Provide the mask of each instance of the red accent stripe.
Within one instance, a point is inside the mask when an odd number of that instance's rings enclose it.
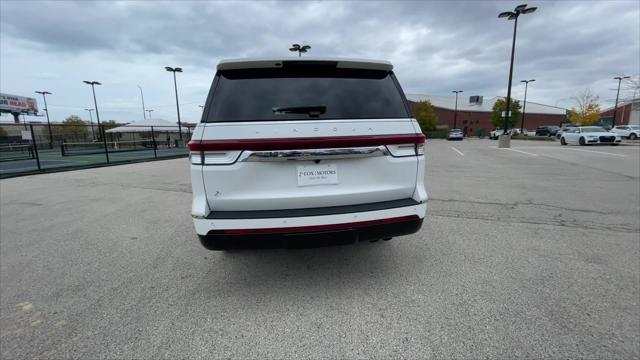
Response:
[[[190,151],[252,150],[256,151],[267,150],[282,150],[303,149],[326,148],[353,147],[372,146],[413,143],[418,144],[426,142],[424,134],[394,134],[392,135],[376,135],[354,136],[326,137],[290,138],[245,139],[225,140],[210,140],[192,141],[188,143]]]
[[[368,226],[385,224],[408,221],[419,219],[418,215],[409,215],[405,216],[357,222],[324,225],[304,226],[296,227],[274,228],[244,229],[227,229],[223,230],[223,234],[247,235],[245,234],[283,233],[302,232],[324,231],[344,229],[350,229],[364,227]]]

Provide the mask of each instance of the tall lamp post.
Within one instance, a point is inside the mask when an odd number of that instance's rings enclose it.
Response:
[[[43,97],[45,107],[44,109],[46,113],[47,119],[49,138],[50,142],[49,140],[50,149],[53,149],[53,146],[52,133],[50,121],[46,99],[46,95],[51,93],[47,91],[35,91],[35,93],[41,94]]]
[[[144,98],[142,89],[140,85],[137,85],[140,91],[142,104],[143,114],[143,119],[146,119],[146,114],[145,109]]]
[[[102,85],[100,82],[96,81],[82,81],[85,83],[92,86],[92,90],[94,102],[94,108],[96,112],[97,121],[99,129],[99,133],[101,134],[103,140],[103,144],[105,149],[106,162],[108,163],[110,162],[109,158],[107,145],[106,140],[106,134],[101,126],[100,120],[99,118],[99,114],[95,92],[95,85]]]
[[[149,119],[153,118],[151,116],[151,112],[155,111],[152,109],[148,109],[144,111],[148,112],[149,118]]]
[[[93,126],[92,117],[92,111],[94,111],[94,109],[91,109],[87,108],[83,110],[90,112],[89,113],[90,117],[90,124],[92,133],[92,137],[95,141],[95,134]]]
[[[507,20],[515,20],[514,23],[512,45],[510,65],[508,85],[506,105],[504,121],[503,125],[504,133],[508,130],[508,124],[511,113],[511,91],[514,57],[516,37],[517,25],[518,17],[522,14],[528,14],[534,12],[538,7],[533,7],[527,8],[527,4],[523,4],[515,7],[516,8],[512,11],[503,12],[498,15],[499,18],[507,18]]]
[[[165,70],[173,73],[174,83],[176,101],[177,113],[179,132],[179,137],[182,141],[181,122],[179,108],[178,95],[177,91],[176,72],[182,72],[182,68],[178,67],[173,68],[166,65]]]
[[[619,97],[620,88],[621,82],[623,79],[627,79],[631,77],[629,76],[620,76],[612,78],[618,80],[618,85],[616,98],[613,115],[612,122],[612,128],[615,126],[616,120],[617,109]]]
[[[457,110],[458,98],[458,94],[463,92],[463,90],[453,90],[455,91],[451,91],[456,94],[455,102],[454,119],[454,123],[453,128],[456,129],[457,129]]]
[[[292,44],[292,47],[288,50],[290,51],[299,53],[299,57],[301,57],[301,53],[305,53],[312,48],[308,45],[304,45],[302,46],[298,44]]]
[[[520,129],[522,133],[524,128],[524,124],[526,109],[526,103],[527,95],[528,83],[536,81],[535,79],[532,79],[528,80],[522,80],[520,81],[525,83],[525,89],[524,102],[522,116],[521,123],[521,127]]]

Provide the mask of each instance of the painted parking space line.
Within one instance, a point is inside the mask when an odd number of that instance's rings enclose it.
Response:
[[[489,148],[491,148],[501,150],[506,150],[520,153],[535,157],[540,156],[537,154],[528,152],[511,148],[500,148],[493,146],[489,146]]]
[[[582,149],[569,148],[565,148],[565,150],[569,150],[576,151],[592,153],[607,155],[621,157],[627,157],[627,155],[621,154],[612,153],[599,151]]]
[[[463,153],[459,150],[456,148],[451,146],[450,149],[451,149],[458,153],[459,155],[464,156],[464,153]]]

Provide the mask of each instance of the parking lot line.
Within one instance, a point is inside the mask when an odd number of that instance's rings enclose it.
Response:
[[[607,155],[615,156],[620,157],[627,157],[627,155],[611,153],[598,151],[582,149],[568,148],[564,148],[567,150],[579,151],[593,153]]]
[[[450,148],[459,154],[459,155],[464,156],[464,153],[463,153],[459,150],[454,147],[451,146]]]
[[[516,152],[528,155],[537,157],[539,155],[537,154],[528,152],[511,148],[500,148],[492,146],[489,146],[489,148],[497,149],[502,150],[507,150]]]

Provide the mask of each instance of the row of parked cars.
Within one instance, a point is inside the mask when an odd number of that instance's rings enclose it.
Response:
[[[528,136],[554,136],[558,139],[561,139],[562,135],[579,127],[578,125],[572,124],[566,124],[561,127],[554,125],[546,125],[536,128],[535,132],[517,128],[509,129],[506,133],[513,136],[519,135]],[[620,136],[622,138],[633,140],[640,138],[640,125],[619,125],[611,129],[607,129],[600,127],[595,127],[606,132],[610,132]],[[497,140],[499,136],[505,133],[501,128],[492,130],[490,134],[490,139]]]

